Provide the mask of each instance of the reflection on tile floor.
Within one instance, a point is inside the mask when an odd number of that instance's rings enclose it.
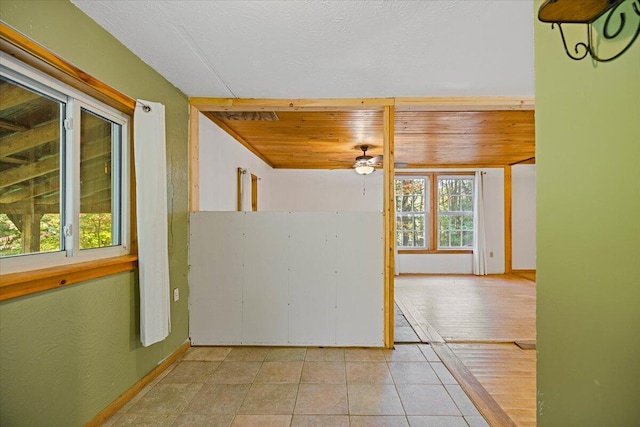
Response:
[[[395,343],[420,343],[421,341],[416,333],[397,304],[394,304],[394,337]]]
[[[104,425],[113,427],[122,426],[261,426],[383,426],[443,426],[489,426],[428,344],[396,344],[396,350],[345,348],[194,347],[145,388]]]

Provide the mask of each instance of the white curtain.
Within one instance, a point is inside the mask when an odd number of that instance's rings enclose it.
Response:
[[[394,275],[399,277],[400,273],[399,257],[397,244],[395,245],[394,246]],[[393,197],[394,201],[393,212],[392,210],[392,215],[394,215],[393,222],[394,220],[394,229],[395,231],[396,223],[395,212],[397,212],[396,201],[396,197]],[[394,232],[394,239],[396,239],[397,232],[398,231]],[[395,189],[395,184],[393,188]]]
[[[473,275],[487,275],[487,255],[486,246],[485,223],[483,180],[484,172],[476,171],[475,175],[474,196],[474,234],[473,257]]]
[[[165,339],[170,334],[170,291],[168,257],[168,227],[165,120],[165,110],[164,105],[138,99],[134,115],[134,146],[135,164],[139,278],[140,296],[140,323],[141,343],[146,347]]]

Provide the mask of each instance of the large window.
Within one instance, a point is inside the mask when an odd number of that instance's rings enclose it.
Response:
[[[56,265],[74,260],[83,260],[121,255],[128,252],[128,116],[21,64],[3,54],[0,69],[0,255],[4,272]]]
[[[474,237],[474,231],[473,227],[474,217],[473,207],[474,179],[472,175],[430,174],[411,176],[397,176],[395,180],[396,242],[398,248],[408,250],[427,250],[431,251],[442,250],[471,249]]]

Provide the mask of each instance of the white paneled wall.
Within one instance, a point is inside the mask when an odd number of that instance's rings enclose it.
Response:
[[[536,269],[536,170],[535,165],[516,165],[512,167],[512,189],[513,193],[512,214],[512,239],[513,256],[512,261],[513,269],[529,270]]]
[[[258,345],[383,346],[383,273],[382,214],[378,212],[197,212],[190,215],[190,334],[193,345],[243,344]]]

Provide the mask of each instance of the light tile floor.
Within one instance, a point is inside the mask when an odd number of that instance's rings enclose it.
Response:
[[[338,348],[199,347],[194,347],[145,388],[104,425],[113,427],[126,426],[234,426],[296,426],[370,426],[393,427],[397,426],[464,427],[489,426],[428,344],[397,344],[395,350]]]

